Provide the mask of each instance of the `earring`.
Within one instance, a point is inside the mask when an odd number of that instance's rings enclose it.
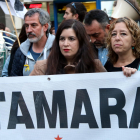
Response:
[[[134,47],[132,47],[132,50],[134,50]]]

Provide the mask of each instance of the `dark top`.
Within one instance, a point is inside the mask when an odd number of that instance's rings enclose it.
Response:
[[[122,67],[114,67],[112,63],[108,60],[105,65],[105,67],[104,65],[105,69],[109,72],[122,71]],[[135,59],[132,63],[125,66],[125,67],[129,67],[138,69],[138,67],[140,63],[140,58],[136,58],[138,59]]]
[[[12,65],[12,68],[9,76],[23,76],[23,68],[25,63],[26,57],[22,52],[21,53],[20,46],[15,53]]]
[[[8,75],[10,75],[12,67],[13,61],[15,54],[16,50],[20,47],[19,46],[18,44],[14,44],[11,50],[10,61],[8,67]]]

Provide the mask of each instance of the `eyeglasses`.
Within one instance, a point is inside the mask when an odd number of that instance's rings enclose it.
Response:
[[[76,9],[75,3],[72,3],[72,6]]]

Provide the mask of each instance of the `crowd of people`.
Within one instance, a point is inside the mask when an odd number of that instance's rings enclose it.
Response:
[[[50,22],[50,18],[49,14],[45,11],[41,9],[37,8],[32,9],[27,12],[24,17],[24,24],[20,33],[19,38],[21,44],[19,47],[17,40],[13,45],[10,56],[8,57],[3,69],[2,74],[3,77],[14,76],[44,75],[64,74],[81,73],[108,72],[123,71],[124,75],[129,76],[134,73],[138,70],[140,70],[140,29],[135,21],[127,17],[123,17],[116,19],[110,24],[108,15],[104,11],[96,9],[88,12],[83,4],[79,2],[73,2],[66,5],[66,9],[65,13],[63,17],[64,19],[59,26],[57,31],[52,33]]]

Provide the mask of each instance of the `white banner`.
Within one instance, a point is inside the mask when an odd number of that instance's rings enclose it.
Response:
[[[124,76],[122,72],[113,73],[113,72],[107,73],[79,74],[58,75],[48,76],[16,77],[0,78],[0,140],[5,140],[78,140],[140,140],[140,131],[139,127],[140,119],[140,71],[128,78]]]
[[[25,7],[26,6],[23,6],[23,10],[19,11],[15,9],[15,0],[10,0],[10,2],[8,2],[8,5],[10,9],[11,14],[14,16],[16,16],[20,18],[24,19],[24,15],[26,14],[27,10]],[[10,14],[7,7],[6,2],[0,0],[0,6],[5,14]]]

